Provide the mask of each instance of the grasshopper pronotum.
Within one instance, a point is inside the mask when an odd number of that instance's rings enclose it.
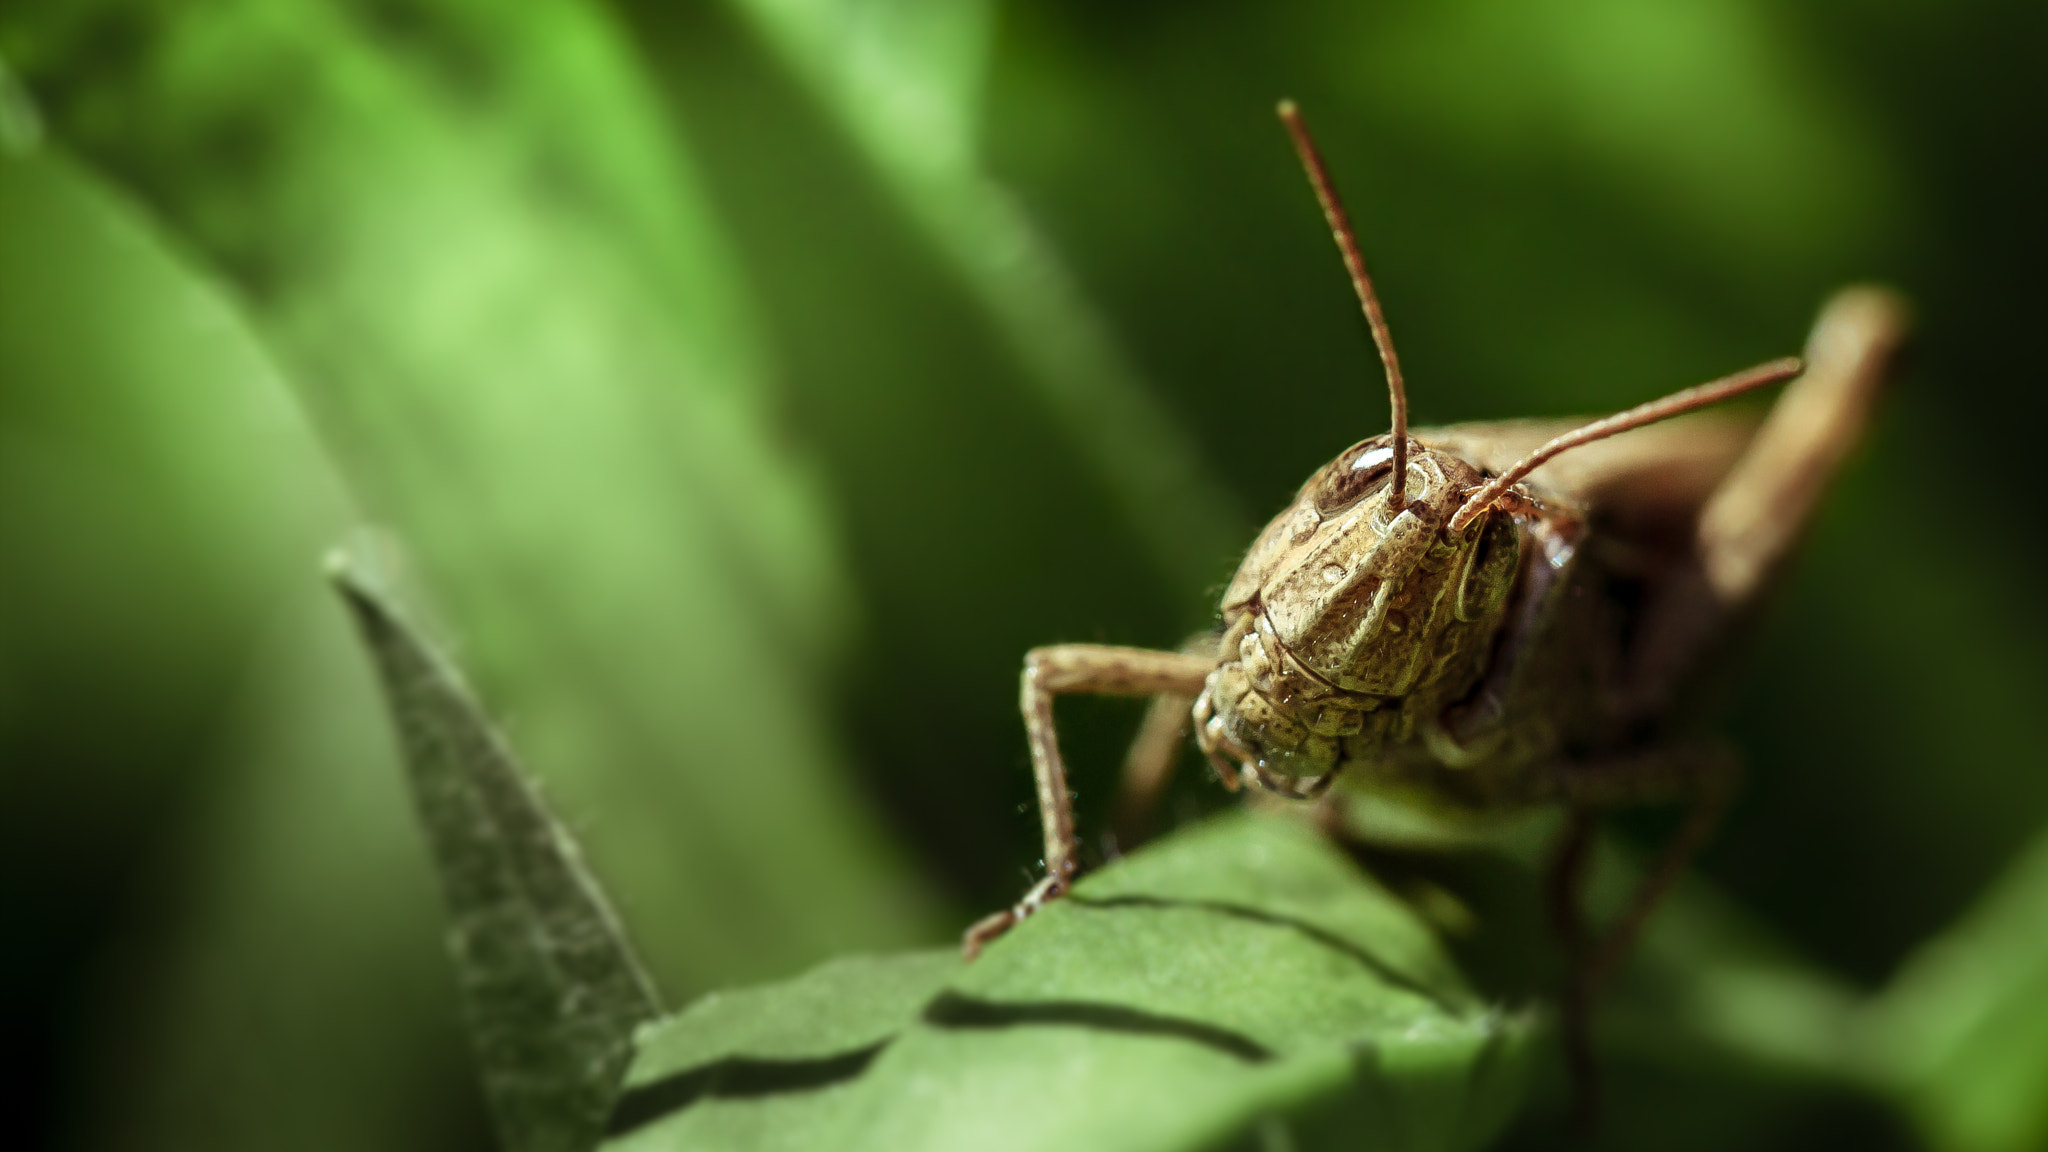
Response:
[[[1808,342],[1807,360],[1778,359],[1594,422],[1518,421],[1408,430],[1404,384],[1393,343],[1354,236],[1296,107],[1279,107],[1342,254],[1385,369],[1393,413],[1390,433],[1354,444],[1314,474],[1253,544],[1222,598],[1220,630],[1196,653],[1070,643],[1026,654],[1021,700],[1037,787],[1047,873],[1016,906],[980,921],[964,937],[968,956],[1068,888],[1078,871],[1073,809],[1053,722],[1053,698],[1078,693],[1155,696],[1155,707],[1126,772],[1145,790],[1164,778],[1187,726],[1223,784],[1312,800],[1335,783],[1418,793],[1435,802],[1483,809],[1561,803],[1568,811],[1552,877],[1556,919],[1578,961],[1565,1004],[1566,1038],[1578,1081],[1588,1085],[1587,1008],[1653,905],[1712,830],[1733,784],[1734,759],[1681,722],[1698,667],[1758,599],[1810,516],[1824,484],[1858,436],[1905,323],[1903,304],[1883,289],[1848,288],[1826,304]],[[1682,800],[1693,808],[1602,941],[1587,941],[1577,913],[1577,880],[1599,809]],[[1666,420],[1778,381],[1793,380],[1760,428],[1706,415]]]

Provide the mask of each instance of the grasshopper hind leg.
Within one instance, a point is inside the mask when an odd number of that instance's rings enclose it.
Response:
[[[1909,325],[1906,305],[1894,292],[1874,287],[1850,287],[1826,302],[1808,339],[1806,373],[1789,385],[1733,466],[1701,504],[1693,527],[1691,560],[1645,609],[1620,707],[1622,712],[1645,718],[1662,714],[1736,620],[1752,611],[1801,538],[1827,484],[1862,435],[1875,400]]]
[[[1748,603],[1773,574],[1802,533],[1826,485],[1864,431],[1878,391],[1908,328],[1908,314],[1903,300],[1889,290],[1855,286],[1837,293],[1825,304],[1808,339],[1806,373],[1786,390],[1732,472],[1724,479],[1701,512],[1696,538],[1708,583],[1724,603]]]

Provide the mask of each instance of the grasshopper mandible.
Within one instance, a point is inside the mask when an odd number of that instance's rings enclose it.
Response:
[[[1026,654],[1021,699],[1041,813],[1046,874],[1018,904],[969,928],[963,943],[968,956],[1069,888],[1078,871],[1074,814],[1052,716],[1055,696],[1082,693],[1156,697],[1128,774],[1162,780],[1187,727],[1226,789],[1249,786],[1301,800],[1318,797],[1337,780],[1479,810],[1561,803],[1569,813],[1553,867],[1554,916],[1578,962],[1565,1010],[1568,1045],[1584,1083],[1586,1007],[1657,899],[1709,834],[1731,791],[1736,762],[1720,745],[1695,737],[1685,720],[1698,669],[1754,606],[1809,518],[1824,483],[1856,440],[1906,321],[1902,302],[1879,288],[1848,288],[1824,306],[1804,360],[1781,358],[1593,422],[1520,421],[1410,430],[1400,361],[1351,228],[1295,105],[1278,107],[1345,262],[1383,365],[1393,408],[1390,432],[1350,446],[1312,476],[1252,545],[1221,600],[1221,629],[1200,653],[1069,643]],[[1615,806],[1685,800],[1693,807],[1602,941],[1586,941],[1575,894],[1596,812]],[[1795,378],[1759,429],[1704,414],[1666,421],[1766,385]]]

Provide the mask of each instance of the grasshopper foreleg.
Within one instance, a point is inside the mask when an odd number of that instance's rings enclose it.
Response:
[[[1046,875],[1016,906],[977,921],[963,937],[963,951],[970,960],[988,942],[1065,891],[1079,871],[1072,799],[1057,739],[1053,708],[1056,696],[1076,694],[1195,697],[1215,664],[1213,656],[1123,647],[1075,644],[1034,648],[1025,657],[1020,700],[1032,762],[1042,826]]]

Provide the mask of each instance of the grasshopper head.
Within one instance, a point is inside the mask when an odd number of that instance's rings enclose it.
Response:
[[[1325,778],[1343,761],[1375,758],[1385,741],[1405,739],[1412,721],[1428,718],[1467,690],[1482,665],[1517,574],[1520,531],[1510,515],[1488,512],[1456,532],[1448,527],[1468,492],[1484,482],[1484,473],[1459,457],[1410,442],[1405,493],[1396,498],[1390,435],[1355,444],[1318,472],[1253,546],[1223,599],[1227,646],[1196,713],[1204,750],[1243,764],[1259,778]]]
[[[1411,443],[1405,498],[1393,507],[1391,437],[1382,436],[1354,445],[1313,477],[1279,525],[1282,537],[1252,555],[1231,590],[1248,602],[1255,596],[1278,639],[1301,665],[1339,689],[1382,697],[1404,697],[1445,671],[1466,633],[1490,634],[1515,576],[1519,534],[1508,516],[1486,514],[1458,533],[1446,527],[1468,493],[1486,480],[1481,470],[1455,456]]]

